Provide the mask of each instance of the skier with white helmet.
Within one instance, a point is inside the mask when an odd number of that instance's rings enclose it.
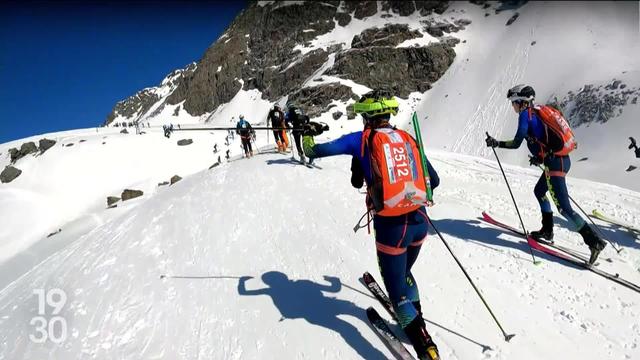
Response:
[[[534,193],[539,203],[542,214],[542,228],[529,234],[535,239],[541,241],[553,241],[553,213],[550,202],[546,194],[549,192],[556,206],[562,215],[573,224],[589,247],[591,255],[588,263],[593,264],[599,254],[604,248],[606,244],[581,217],[572,209],[566,184],[566,176],[571,167],[569,154],[577,145],[567,122],[559,111],[551,107],[534,104],[535,92],[531,86],[517,85],[508,90],[507,97],[518,116],[518,128],[514,139],[507,141],[499,141],[488,135],[486,139],[487,146],[495,148],[518,149],[526,138],[528,148],[532,155],[530,159],[530,165],[544,165],[544,171],[534,188]]]

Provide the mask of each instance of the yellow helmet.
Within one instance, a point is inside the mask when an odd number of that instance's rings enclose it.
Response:
[[[382,89],[376,89],[365,94],[355,103],[353,108],[355,113],[361,114],[365,119],[382,115],[389,114],[396,115],[399,108],[399,104],[395,98],[389,91]]]

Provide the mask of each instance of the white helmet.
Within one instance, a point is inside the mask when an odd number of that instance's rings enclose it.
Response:
[[[515,86],[508,90],[507,96],[508,100],[512,102],[521,101],[525,101],[529,102],[533,101],[535,97],[535,93],[534,89],[530,86],[521,84]]]
[[[242,119],[240,120],[244,119],[244,115],[240,114],[239,117],[239,119]]]

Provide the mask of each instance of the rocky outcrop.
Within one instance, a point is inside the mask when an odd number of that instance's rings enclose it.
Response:
[[[145,89],[140,91],[134,95],[120,102],[116,103],[112,111],[107,117],[104,124],[107,125],[114,121],[117,116],[128,118],[134,118],[134,119],[148,111],[161,97],[150,89]]]
[[[548,100],[547,103],[561,110],[569,122],[571,126],[575,127],[594,122],[599,123],[604,123],[621,114],[625,105],[629,104],[633,104],[633,99],[640,94],[640,87],[629,87],[620,80],[616,79],[612,79],[608,84],[596,86],[592,84],[585,85],[576,92],[570,91],[563,98],[554,97]]]
[[[336,55],[335,65],[326,73],[355,81],[371,88],[386,86],[390,88],[393,92],[402,98],[407,98],[410,93],[416,91],[424,92],[430,88],[432,83],[439,79],[451,64],[456,54],[451,47],[444,44],[433,44],[426,47],[416,48],[402,48],[378,47],[363,49],[355,49]]]
[[[21,175],[22,171],[19,169],[12,166],[6,166],[4,170],[0,173],[0,182],[4,183],[8,183],[12,181]]]
[[[111,207],[114,204],[121,200],[121,198],[120,197],[110,196],[108,197],[107,198],[107,207]]]
[[[294,93],[289,97],[289,101],[294,103],[303,110],[305,114],[312,118],[321,114],[329,109],[329,104],[334,100],[342,100],[357,99],[358,97],[352,91],[350,87],[349,87],[336,82],[310,87],[305,87]]]
[[[408,25],[404,24],[391,24],[381,28],[374,28],[368,29],[353,38],[351,45],[352,48],[363,48],[373,46],[396,46],[406,40],[423,37],[422,33],[415,30],[410,32]]]
[[[139,190],[126,189],[122,192],[121,197],[122,201],[126,201],[131,199],[139,197],[143,195],[143,191]]]
[[[180,146],[184,146],[189,145],[193,143],[193,140],[191,139],[182,139],[178,141],[177,140],[177,145]]]
[[[170,185],[172,185],[176,183],[181,180],[183,179],[179,176],[177,175],[173,175],[175,176],[171,177],[170,181]]]
[[[164,92],[160,90],[164,87],[166,91],[170,91],[178,86],[181,78],[192,74],[197,66],[193,62],[184,69],[175,70],[167,76],[159,87],[146,88],[138,92],[132,96],[124,100],[117,103],[107,117],[103,125],[109,125],[117,118],[124,118],[128,121],[135,121],[150,110],[161,98],[160,94]]]
[[[8,150],[10,155],[11,163],[15,163],[20,159],[27,155],[35,153],[39,150],[38,149],[34,142],[27,142],[22,144],[19,150],[16,148],[12,148]]]
[[[377,11],[377,5],[375,1],[344,1],[343,5],[347,12],[352,13],[355,18],[360,20],[371,16],[375,15]]]
[[[55,142],[57,141],[44,138],[39,140],[39,144],[38,149],[39,147],[40,154],[42,154],[52,147],[57,143]]]

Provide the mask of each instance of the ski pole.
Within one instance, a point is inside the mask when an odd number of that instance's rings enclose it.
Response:
[[[605,237],[600,228],[593,220],[580,206],[569,194],[567,194],[570,200],[586,217],[594,226],[598,232],[600,236],[608,241],[617,253],[620,253],[623,249],[622,247],[618,248],[615,245],[615,244],[606,237]],[[546,173],[547,173],[546,169],[540,165],[538,165],[539,168]]]
[[[463,266],[441,234],[437,229],[428,215],[427,220],[441,240],[453,258],[464,274],[471,285],[478,295],[502,333],[506,342],[510,342],[508,341],[516,335],[514,334],[507,334],[479,290],[470,277],[466,270]]]
[[[617,248],[613,242],[603,235],[600,228],[593,220],[578,204],[569,194],[568,196],[569,198],[573,203],[586,217],[594,226],[599,233],[601,237],[606,239],[611,245],[617,253],[619,253],[624,249],[621,247]]]
[[[524,233],[528,235],[528,233],[525,227],[521,216],[516,202],[508,181],[496,151],[495,148],[492,147],[493,152],[498,163],[504,179],[507,186],[513,202],[522,227]],[[534,265],[540,264],[540,261],[536,260],[530,245],[529,246],[530,253],[532,257]],[[491,136],[486,132],[487,137]]]

